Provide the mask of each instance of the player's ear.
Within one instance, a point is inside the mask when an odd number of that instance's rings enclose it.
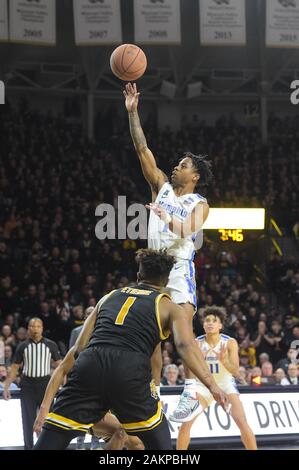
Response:
[[[197,184],[200,179],[200,175],[198,173],[196,174],[195,174],[193,178],[195,183]]]

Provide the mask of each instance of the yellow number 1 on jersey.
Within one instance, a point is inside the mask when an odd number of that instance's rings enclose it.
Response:
[[[116,319],[115,322],[116,325],[123,325],[125,319],[131,307],[136,300],[138,298],[134,297],[128,297],[126,301],[124,303],[118,314]]]

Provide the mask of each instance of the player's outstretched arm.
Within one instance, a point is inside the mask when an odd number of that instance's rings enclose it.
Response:
[[[144,176],[150,185],[154,196],[158,193],[160,189],[167,179],[166,175],[157,167],[156,161],[152,153],[148,147],[147,143],[140,121],[137,108],[140,94],[137,90],[136,84],[128,83],[123,92],[125,99],[125,103],[128,113],[129,119],[130,131],[135,148],[139,158]]]
[[[46,417],[49,412],[50,407],[59,388],[62,383],[64,378],[72,368],[75,362],[74,355],[74,345],[68,352],[62,361],[54,371],[47,386],[46,391],[33,427],[34,432],[38,435],[40,434],[44,421]]]

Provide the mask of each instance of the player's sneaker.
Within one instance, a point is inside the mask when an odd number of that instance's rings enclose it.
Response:
[[[199,414],[202,409],[198,400],[191,395],[189,391],[184,391],[181,396],[177,407],[169,418],[171,421],[184,423],[189,421]]]
[[[93,435],[92,438],[90,448],[90,450],[102,450],[102,446],[97,437]]]

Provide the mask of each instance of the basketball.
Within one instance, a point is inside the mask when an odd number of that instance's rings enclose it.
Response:
[[[110,66],[112,71],[115,76],[122,80],[127,81],[134,81],[140,78],[144,73],[146,69],[147,65],[147,59],[145,54],[142,49],[135,45],[131,44],[123,44],[116,48],[111,55],[110,60]]]

